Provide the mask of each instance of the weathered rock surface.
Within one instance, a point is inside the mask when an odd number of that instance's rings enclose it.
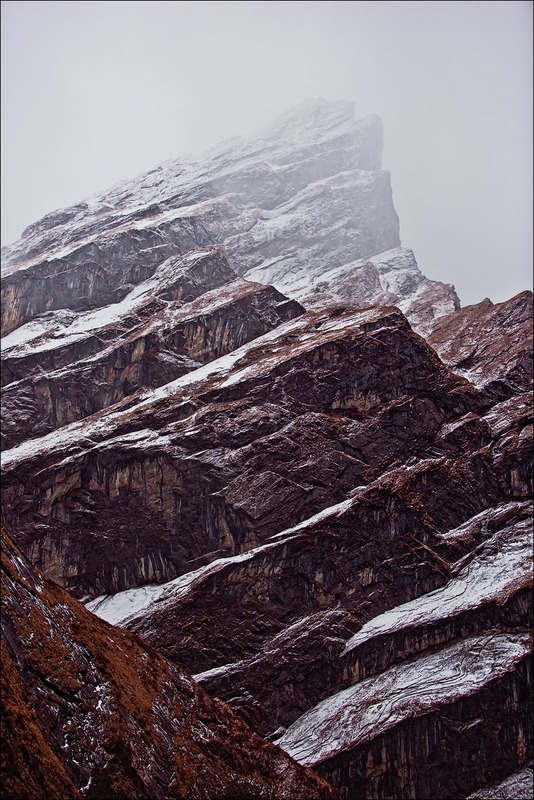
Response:
[[[42,578],[10,541],[2,538],[2,595],[4,615],[2,633],[2,678],[6,683],[2,706],[3,728],[3,797],[57,800],[70,797],[187,798],[329,798],[335,796],[330,786],[309,770],[303,769],[275,746],[262,740],[222,703],[208,697],[183,670],[177,669],[138,637],[97,619],[60,587]]]
[[[315,764],[345,798],[455,800],[504,780],[532,758],[530,635],[532,623],[532,306],[529,292],[495,306],[488,301],[462,310],[453,288],[422,276],[411,251],[400,246],[388,175],[380,170],[381,130],[377,117],[354,123],[351,105],[315,102],[287,116],[259,137],[228,142],[199,158],[170,163],[33,225],[4,255],[4,387],[3,518],[32,562],[104,618],[144,637],[127,639],[151,657],[151,644],[174,664],[158,660],[183,677],[182,664],[262,736],[276,741],[305,765]],[[29,694],[34,711],[23,714],[58,787],[76,797],[77,754],[57,752],[35,730],[35,694]],[[158,707],[144,722],[166,732],[173,720]],[[107,630],[114,652],[121,632],[98,627],[97,643]],[[91,651],[84,668],[91,676],[101,657]],[[13,672],[19,698],[30,683]],[[131,763],[121,750],[114,770]]]
[[[532,388],[533,370],[533,333],[532,317],[533,299],[532,292],[526,291],[505,302],[494,304],[488,299],[476,305],[463,308],[452,314],[440,317],[430,324],[427,339],[448,366],[498,400]]]
[[[101,310],[76,314],[55,311],[44,324],[28,323],[4,338],[3,344],[2,443],[3,449],[51,431],[112,405],[141,389],[149,389],[165,384],[211,360],[227,353],[304,311],[299,304],[286,298],[271,286],[259,285],[237,278],[219,252],[192,253],[183,258],[175,257],[164,262],[151,279],[136,287],[122,302]]]
[[[482,409],[478,396],[468,382],[450,373],[396,309],[371,309],[360,312],[337,307],[325,312],[310,312],[148,395],[128,398],[108,411],[3,452],[5,515],[35,564],[79,596],[113,592],[154,579],[167,580],[217,557],[246,551],[270,536],[342,499],[356,486],[368,483],[409,456],[425,457],[441,427]],[[464,498],[469,512],[483,508],[484,498]],[[493,477],[485,491],[493,500],[502,497]],[[505,485],[513,479],[507,475],[507,455],[499,471]],[[489,449],[477,456],[487,469],[492,459]],[[455,455],[455,443],[445,443],[442,451]],[[480,445],[488,425],[480,421]],[[516,479],[523,480],[524,466]]]

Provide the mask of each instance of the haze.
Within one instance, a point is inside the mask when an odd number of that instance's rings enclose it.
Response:
[[[72,204],[169,159],[202,149],[231,136],[254,132],[294,105],[310,97],[355,100],[357,117],[377,112],[383,119],[385,138],[383,166],[391,172],[394,201],[400,218],[402,245],[412,248],[425,275],[455,285],[464,306],[488,296],[497,303],[532,285],[532,2],[241,2],[2,2],[2,244],[16,240],[24,228],[51,210]]]

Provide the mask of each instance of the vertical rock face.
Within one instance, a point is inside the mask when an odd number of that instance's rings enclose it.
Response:
[[[495,306],[489,301],[461,310],[453,287],[424,278],[411,251],[400,246],[388,175],[381,170],[382,129],[377,117],[354,121],[352,104],[315,101],[302,105],[256,137],[227,142],[200,157],[173,162],[33,224],[3,255],[3,517],[20,548],[48,579],[36,576],[17,549],[8,549],[10,710],[22,730],[12,743],[35,741],[39,775],[47,773],[56,796],[328,797],[330,789],[256,736],[273,740],[304,766],[315,766],[344,798],[462,798],[507,780],[532,757],[530,638],[532,614],[532,294],[525,293]],[[183,672],[182,666],[245,721],[240,723],[219,701],[210,701]],[[73,599],[74,595],[105,620],[132,631],[122,632],[97,620]],[[22,792],[21,760],[9,779]],[[61,651],[68,666],[60,675],[56,657]]]

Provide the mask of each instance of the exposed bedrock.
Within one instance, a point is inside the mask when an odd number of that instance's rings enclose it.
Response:
[[[78,361],[96,356],[107,347],[115,345],[144,327],[149,327],[153,317],[173,319],[173,312],[180,313],[181,307],[216,289],[221,289],[221,299],[228,296],[225,285],[234,283],[236,275],[221,252],[214,247],[180,256],[175,256],[159,263],[151,277],[134,285],[129,283],[121,300],[89,311],[78,311],[66,308],[42,314],[2,338],[2,385],[61,368],[73,367]],[[152,327],[159,329],[155,321]]]
[[[531,616],[531,503],[515,501],[483,512],[447,534],[433,535],[418,515],[397,519],[397,526],[374,506],[364,502],[369,489],[362,492],[360,500],[347,501],[280,535],[244,556],[224,559],[146,594],[133,590],[89,604],[100,616],[136,630],[178,663],[185,663],[209,690],[229,702],[252,726],[266,736],[287,725],[326,696],[424,652],[486,630],[527,630]],[[184,633],[178,641],[173,632],[177,627]],[[391,534],[382,532],[389,523]]]
[[[344,751],[316,765],[317,771],[340,789],[340,796],[348,800],[390,800],[427,798],[461,800],[476,787],[503,778],[511,773],[517,765],[532,757],[532,733],[530,704],[532,693],[532,659],[528,655],[510,672],[458,701],[442,705],[434,711],[421,717],[407,719],[372,741]]]
[[[466,800],[529,800],[532,794],[532,788],[534,784],[533,762],[531,761],[507,775],[504,779],[500,778],[479,789],[469,796]]]
[[[128,230],[104,236],[93,242],[80,246],[75,252],[62,257],[53,257],[28,268],[15,271],[2,279],[2,330],[5,335],[43,313],[61,309],[70,309],[78,311],[100,307],[122,300],[128,293],[132,286],[148,279],[166,258],[195,249],[201,242],[193,224],[182,247],[176,244],[166,227],[155,230]],[[212,244],[205,240],[202,244]]]
[[[517,421],[495,439],[471,385],[447,371],[420,337],[414,335],[399,312],[388,310],[336,311],[306,315],[203,367],[204,377],[178,379],[161,397],[131,397],[111,410],[4,452],[4,514],[35,563],[54,579],[83,595],[115,591],[150,580],[165,580],[223,554],[241,552],[343,498],[355,487],[366,484],[412,456],[435,459],[427,481],[446,487],[465,504],[447,512],[442,495],[427,491],[426,511],[439,520],[448,514],[456,523],[508,496],[521,495],[528,484],[527,439],[511,453],[508,448],[521,436],[522,415]],[[473,412],[479,421],[468,438],[476,452],[465,453],[458,433],[433,448],[441,429]]]
[[[426,338],[445,363],[456,372],[481,387],[488,396],[499,400],[513,394],[531,389],[533,376],[533,328],[532,319],[533,299],[532,292],[525,291],[505,302],[494,304],[488,299],[432,321]]]
[[[503,604],[486,603],[475,609],[458,614],[452,618],[406,630],[392,630],[367,642],[348,656],[344,655],[345,639],[357,628],[356,617],[341,609],[336,613],[316,612],[282,631],[251,656],[194,676],[207,691],[229,703],[253,729],[268,737],[292,724],[299,716],[329,695],[383,671],[395,663],[412,658],[430,648],[438,649],[448,642],[455,641],[486,630],[503,631],[528,630],[532,614],[532,586],[519,591]],[[309,624],[311,632],[305,630]]]

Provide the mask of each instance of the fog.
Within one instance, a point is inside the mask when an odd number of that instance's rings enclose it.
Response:
[[[310,97],[355,100],[357,117],[377,112],[383,120],[385,141],[383,164],[391,173],[394,202],[400,219],[402,244],[413,249],[422,271],[429,277],[454,284],[464,305],[489,297],[497,303],[532,285],[532,2],[423,2],[242,2],[2,2],[2,244],[16,240],[26,226],[51,210],[76,202],[166,160],[210,146],[230,136],[252,133],[292,106]]]

